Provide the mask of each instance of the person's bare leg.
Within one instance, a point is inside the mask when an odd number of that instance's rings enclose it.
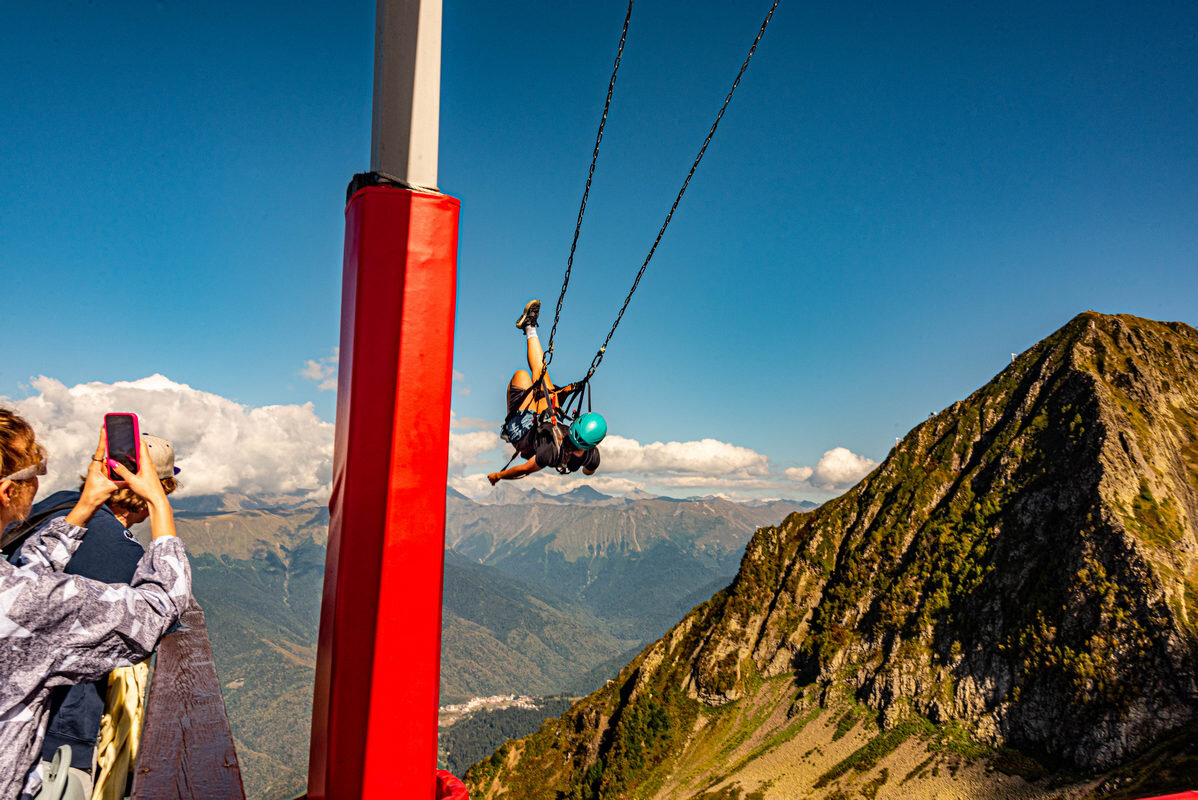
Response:
[[[537,382],[541,373],[544,359],[543,349],[535,327],[531,327],[531,331],[526,331],[526,352],[532,382]],[[554,388],[549,375],[546,373],[546,382],[550,391]]]
[[[538,333],[536,323],[540,308],[540,300],[532,300],[525,306],[524,311],[517,324],[521,325],[526,337],[526,353],[531,386],[540,382],[544,359],[544,354]],[[546,398],[539,398],[534,405],[529,404],[535,411],[541,411],[547,408]],[[545,377],[545,389],[552,392],[555,388],[546,370]],[[538,393],[534,392],[529,395]]]
[[[508,398],[513,390],[523,391],[527,390],[533,385],[530,374],[524,370],[517,370],[509,381]],[[533,392],[527,392],[519,404],[516,410],[522,410],[530,409],[535,411]]]

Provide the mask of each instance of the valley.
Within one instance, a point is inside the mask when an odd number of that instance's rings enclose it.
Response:
[[[758,521],[799,508],[797,503],[751,508],[715,499],[612,498],[583,488],[571,496],[523,495],[503,490],[479,504],[447,491],[450,530],[444,578],[441,703],[447,705],[493,695],[583,695],[592,692],[697,603],[727,584]],[[276,498],[226,497],[179,498],[176,523],[192,557],[195,594],[207,618],[219,675],[249,797],[289,799],[303,790],[306,774],[308,730],[328,520],[327,508]]]

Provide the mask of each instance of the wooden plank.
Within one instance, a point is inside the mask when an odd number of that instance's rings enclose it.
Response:
[[[133,785],[132,800],[244,800],[245,796],[238,763],[221,693],[203,613],[194,600],[181,618],[179,630],[164,637],[160,644],[146,704],[146,716]]]

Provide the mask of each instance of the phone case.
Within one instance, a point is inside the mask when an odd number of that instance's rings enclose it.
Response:
[[[105,415],[104,423],[107,438],[109,418],[116,416],[126,416],[132,418],[134,445],[133,452],[134,468],[132,471],[136,473],[140,470],[140,438],[139,421],[137,415],[131,412],[113,412]],[[110,466],[108,469],[109,478],[114,481],[121,481],[122,479]],[[111,451],[107,451],[105,456],[111,458]]]

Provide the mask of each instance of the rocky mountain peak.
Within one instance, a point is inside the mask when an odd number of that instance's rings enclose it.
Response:
[[[1018,747],[1075,769],[1104,769],[1198,717],[1198,333],[1185,325],[1086,312],[1014,360],[987,385],[914,428],[870,475],[842,497],[757,532],[749,544],[734,584],[696,609],[623,671],[613,687],[577,704],[563,723],[557,743],[533,742],[528,747],[568,751],[568,768],[555,774],[580,797],[607,795],[601,787],[631,787],[647,775],[663,776],[688,745],[687,725],[700,726],[723,705],[753,702],[764,680],[790,675],[797,687],[792,713],[842,696],[871,708],[885,731],[912,719],[956,726],[981,745]],[[515,752],[495,781],[518,780],[524,766]],[[673,719],[669,731],[645,730],[655,712]],[[643,745],[637,756],[623,750],[630,725]]]
[[[569,491],[563,493],[558,497],[564,501],[580,503],[589,503],[607,501],[613,498],[609,495],[604,494],[587,485],[583,484]]]

